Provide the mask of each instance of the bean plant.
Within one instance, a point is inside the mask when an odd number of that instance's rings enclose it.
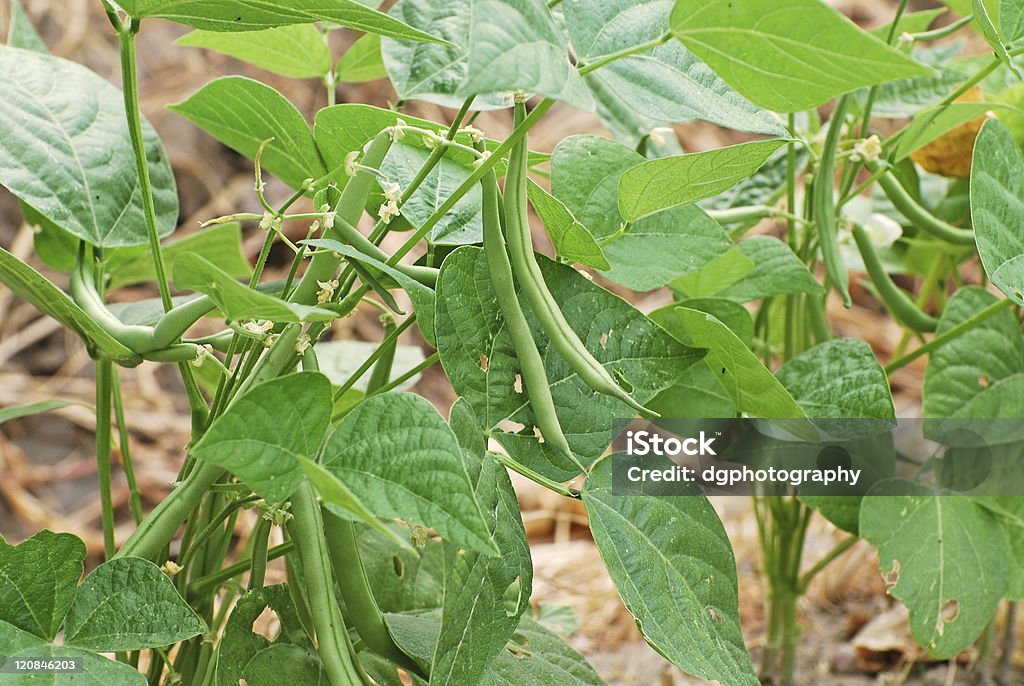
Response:
[[[510,471],[583,505],[608,573],[650,647],[689,674],[729,686],[794,683],[799,635],[798,601],[814,577],[862,537],[877,548],[890,595],[907,605],[913,637],[936,659],[953,659],[987,632],[1002,602],[1024,596],[1024,509],[1019,498],[946,497],[939,486],[879,497],[815,497],[765,489],[753,498],[768,594],[766,635],[756,668],[741,631],[735,557],[723,525],[705,495],[622,494],[612,487],[613,422],[630,417],[896,420],[889,380],[903,367],[926,362],[922,412],[928,418],[1022,418],[1024,390],[1024,180],[1022,88],[1024,1],[952,3],[964,18],[932,28],[941,11],[910,12],[901,0],[889,25],[866,31],[818,0],[401,0],[384,13],[365,0],[101,0],[121,50],[121,90],[81,65],[50,55],[16,0],[8,39],[0,51],[0,178],[36,229],[34,262],[68,275],[59,285],[0,248],[0,282],[81,337],[95,365],[96,455],[106,560],[82,579],[85,544],[72,534],[43,531],[14,546],[0,540],[0,652],[3,683],[439,685],[598,685],[603,681],[531,602],[532,561]],[[202,230],[177,238],[178,196],[164,144],[140,113],[136,54],[155,18],[189,26],[177,49],[208,48],[288,78],[319,80],[328,100],[312,122],[270,85],[237,75],[215,79],[169,109],[251,161],[260,212],[209,217]],[[175,365],[191,412],[191,435],[174,488],[151,512],[143,511],[135,481],[118,371],[145,363]],[[864,339],[836,336],[836,312],[854,299],[884,312],[905,335],[884,366]],[[530,149],[531,131],[570,109],[596,113],[610,135],[569,135],[548,152]],[[381,342],[368,352],[332,338],[332,323],[361,306],[382,311]],[[684,152],[672,126],[692,120],[732,130],[736,145]],[[111,494],[116,446],[132,496],[133,534],[118,542]],[[442,412],[408,388],[437,364],[459,399]],[[818,515],[849,534],[827,556],[807,560],[804,537]],[[394,107],[335,101],[348,83],[388,79]],[[645,314],[617,294],[661,290],[672,304]],[[294,257],[285,279],[266,278],[267,255],[280,244]],[[266,234],[255,265],[241,259],[240,226]],[[154,283],[160,298],[125,304],[119,288]],[[506,138],[474,126],[484,110],[510,121]],[[404,112],[413,100],[434,103],[444,119],[430,122]],[[433,353],[411,356],[398,338],[414,327]],[[57,399],[0,412],[3,420],[58,409]],[[273,641],[252,629],[267,607],[280,619]],[[343,55],[331,53],[331,33],[344,29],[357,38]],[[268,563],[283,558],[288,584],[267,585]],[[555,258],[534,252],[534,234],[544,226]],[[285,203],[271,202],[265,177],[291,189]],[[251,531],[239,523],[242,508],[260,513]],[[238,535],[248,540],[242,560],[227,552]],[[962,57],[965,39],[987,49]]]

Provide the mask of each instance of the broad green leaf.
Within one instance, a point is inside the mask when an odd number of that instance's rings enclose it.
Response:
[[[975,145],[970,185],[972,218],[979,252],[985,270],[996,286],[1017,304],[1024,304],[1024,235],[1020,230],[1024,217],[1024,157],[1009,131],[997,120],[989,120],[982,128]]]
[[[298,458],[314,458],[329,424],[332,405],[332,392],[330,382],[324,375],[313,372],[299,372],[261,383],[237,399],[210,427],[191,451],[195,456],[231,471],[262,497],[273,502],[285,501],[302,482],[304,475]]]
[[[801,420],[806,416],[797,402],[776,377],[761,362],[747,346],[726,326],[712,315],[678,306],[676,315],[695,346],[709,349],[705,360],[715,373],[739,411],[757,417]],[[786,429],[798,435],[816,437],[814,431],[806,421],[792,421],[785,424]]]
[[[144,686],[148,683],[144,676],[129,665],[114,661],[88,651],[65,645],[57,646],[44,641],[5,622],[0,622],[0,678],[6,686],[110,686],[114,684],[121,686]],[[27,660],[72,659],[81,661],[82,671],[70,673],[30,673],[12,674],[8,670],[13,668],[13,661],[17,659]],[[11,667],[4,667],[5,662],[11,662]]]
[[[612,496],[612,458],[599,461],[585,482],[583,497],[594,539],[619,594],[648,642],[661,654],[690,674],[732,686],[759,684],[744,643],[740,625],[736,564],[728,537],[713,507],[695,486],[687,496],[658,496],[655,488],[645,489],[650,495]]]
[[[198,255],[211,262],[231,276],[239,278],[250,276],[251,268],[242,251],[240,225],[232,223],[216,226],[188,236],[163,246],[162,253],[166,269],[173,273],[174,264],[184,255],[186,260]],[[155,279],[152,256],[148,248],[117,251],[107,257],[107,268],[110,275],[109,289],[113,289]]]
[[[356,0],[230,0],[211,2],[204,0],[124,0],[119,3],[132,17],[139,19],[150,17],[163,18],[197,28],[215,31],[251,31],[288,25],[327,22],[367,32],[413,40],[437,40],[431,36],[413,28]]]
[[[72,602],[82,572],[86,551],[84,543],[74,535],[44,530],[17,545],[9,545],[0,536],[0,620],[49,641],[55,637]]]
[[[352,260],[368,265],[394,279],[403,289],[409,297],[415,307],[420,330],[428,344],[434,345],[436,338],[434,322],[435,316],[435,292],[431,289],[400,271],[369,256],[363,254],[350,247],[332,239],[314,239],[305,242],[309,245],[336,252]]]
[[[719,298],[690,298],[668,305],[651,312],[650,318],[684,344],[694,345],[677,309],[681,307],[711,314],[729,329],[748,347],[753,346],[754,324],[753,319],[745,307],[733,301]]]
[[[448,563],[440,634],[432,662],[431,685],[454,686],[477,683],[512,636],[522,614],[528,606],[532,588],[532,562],[515,492],[507,473],[496,461],[484,457],[475,488],[501,557],[487,557],[478,553],[461,551],[455,545],[445,544],[445,556]],[[473,457],[478,460],[483,456],[483,440]],[[511,607],[506,607],[505,597],[511,592],[514,599]],[[467,407],[464,403],[456,403],[453,414]]]
[[[49,412],[66,407],[75,403],[67,401],[55,400],[50,400],[7,407],[0,409],[0,424],[15,419]]]
[[[584,111],[594,111],[594,101],[582,79],[569,61],[565,41],[545,3],[532,0],[471,0],[470,7],[467,77],[458,90],[461,96],[513,91],[537,93],[562,101]]]
[[[1002,36],[1008,46],[1015,46],[1024,36],[1024,3],[1020,0],[999,0],[999,28]]]
[[[608,262],[600,246],[586,227],[579,223],[565,205],[551,195],[531,180],[528,186],[529,201],[545,226],[556,253],[559,258],[568,262],[581,264],[603,271],[611,270],[611,266]]]
[[[122,366],[137,366],[142,359],[107,333],[60,289],[31,267],[16,258],[0,247],[0,281],[17,295],[33,305],[42,312],[60,322],[80,336],[89,347],[103,353]]]
[[[311,25],[293,25],[248,32],[221,32],[196,30],[178,39],[176,45],[207,48],[251,64],[274,73],[293,78],[320,78],[328,74],[332,66],[331,54],[319,30]]]
[[[925,376],[923,394],[925,416],[934,418],[1019,417],[1024,408],[1010,389],[1024,385],[1024,342],[1018,321],[1009,310],[997,314],[932,352]],[[936,335],[941,335],[997,302],[997,297],[980,288],[966,287],[957,291],[948,303],[937,328]],[[992,409],[998,412],[978,412]]]
[[[227,76],[209,83],[188,99],[169,108],[192,122],[221,142],[249,158],[254,158],[263,141],[273,138],[262,153],[261,162],[263,168],[276,176],[289,187],[299,190],[307,178],[317,179],[328,173],[319,155],[307,123],[297,109],[275,89],[245,77]]]
[[[520,366],[495,297],[482,249],[466,246],[454,251],[443,263],[438,284],[437,332],[441,362],[458,395],[471,405],[486,432],[498,441],[514,459],[551,478],[564,481],[577,475],[580,468],[556,451],[539,442],[533,429],[536,423],[531,404],[516,382]],[[551,291],[556,294],[567,320],[590,351],[613,375],[626,380],[638,402],[644,403],[675,382],[689,366],[701,358],[699,352],[682,346],[628,303],[583,277],[575,269],[540,258],[541,271]],[[620,400],[592,392],[551,345],[525,302],[524,309],[544,362],[558,418],[572,450],[585,465],[599,458],[611,440],[607,428],[612,420],[634,414]],[[509,422],[522,425],[523,431],[510,430]]]
[[[857,28],[853,23],[819,0],[791,0],[766,12],[762,0],[677,0],[670,19],[670,28],[674,35],[734,88],[757,105],[773,111],[794,112],[818,106],[834,97],[859,88],[897,79],[928,75],[930,70],[901,52]]]
[[[822,288],[806,267],[786,244],[773,237],[765,236],[755,236],[738,243],[735,248],[738,254],[709,264],[694,276],[672,284],[693,297],[713,296],[743,302],[748,302],[778,295],[797,293],[819,294]],[[728,285],[722,286],[731,280],[730,275],[735,268],[734,263],[742,258],[753,264],[752,269]]]
[[[742,180],[730,189],[698,204],[706,210],[721,210],[759,205],[773,205],[785,191],[788,174],[788,146],[777,150],[757,172]],[[803,147],[797,146],[795,171],[798,175],[806,164],[809,157]]]
[[[306,635],[289,593],[288,587],[284,585],[273,585],[249,591],[239,599],[226,623],[218,649],[214,686],[237,686],[240,680],[245,678],[254,660],[260,652],[275,645],[309,649],[313,647]],[[273,610],[280,624],[280,633],[274,642],[253,631],[253,624],[266,609]],[[262,683],[254,680],[253,684]]]
[[[299,684],[311,686],[330,686],[329,678],[315,649],[311,647],[303,648],[294,645],[275,643],[255,654],[244,669],[242,682],[254,684],[268,683]]]
[[[48,48],[31,22],[20,0],[10,0],[9,24],[7,38],[7,46],[35,51],[44,54],[49,54]]]
[[[639,141],[657,127],[694,120],[708,121],[724,127],[748,132],[784,136],[785,131],[778,121],[739,95],[690,52],[677,43],[660,46],[616,60],[587,75],[585,79],[597,102],[598,113],[616,139],[635,147]],[[583,0],[563,4],[568,31],[576,54],[583,62],[591,62],[613,53],[654,41],[664,34],[672,4],[671,0]]]
[[[500,653],[478,683],[490,686],[521,686],[525,684],[539,684],[563,686],[605,686],[604,682],[582,656],[558,636],[532,619],[523,616],[512,639]],[[419,615],[389,614],[384,617],[402,649],[422,663],[429,664],[440,631],[437,612]],[[394,676],[393,680],[383,682],[390,686],[407,683]],[[416,686],[424,682],[414,680]]]
[[[112,560],[99,566],[85,578],[78,590],[65,621],[65,644],[105,652],[138,650],[166,646],[186,640],[207,631],[205,623],[184,601],[166,575],[154,564],[144,559],[127,557]]]
[[[972,644],[993,618],[1007,584],[1009,542],[1005,530],[991,514],[970,498],[934,492],[924,486],[903,482],[890,485],[883,481],[869,497],[862,499],[860,520],[860,534],[879,550],[880,566],[890,585],[889,593],[903,602],[910,609],[910,626],[915,639],[938,659],[952,658]]]
[[[425,546],[414,552],[393,542],[391,535],[386,537],[366,527],[358,527],[357,539],[369,583],[380,608],[384,613],[420,613],[440,607],[443,602],[445,575],[445,559],[442,541],[428,540]],[[408,529],[398,529],[398,535],[408,534]],[[397,523],[390,528],[397,529]]]
[[[786,362],[775,375],[797,401],[809,418],[852,418],[895,419],[895,411],[887,377],[868,344],[862,340],[846,338],[828,341],[818,345]],[[894,420],[890,428],[896,427]]]
[[[744,143],[709,151],[647,161],[625,172],[619,183],[619,206],[622,216],[631,222],[665,209],[694,203],[721,193],[757,171],[779,147],[786,143],[782,139]]]
[[[338,316],[325,308],[300,305],[284,301],[274,296],[249,288],[211,262],[193,253],[187,260],[177,261],[174,268],[174,281],[177,288],[196,291],[210,296],[228,321],[254,320],[259,319],[280,322],[313,321],[330,321]]]
[[[655,290],[702,268],[731,249],[732,243],[722,227],[697,206],[691,205],[669,210],[644,218],[628,226],[622,234],[606,240],[601,247],[613,268],[603,275],[612,281],[638,291]]]
[[[1018,601],[1024,598],[1024,498],[1010,496],[1001,497],[986,497],[978,498],[977,502],[983,507],[994,513],[996,517],[1006,529],[1010,544],[1009,557],[1010,562],[1009,569],[1008,587],[1004,595],[1005,599]]]
[[[430,403],[421,397],[405,393],[389,393],[369,398],[351,411],[327,441],[320,458],[321,465],[361,498],[368,508],[380,517],[394,517],[433,528],[445,539],[471,550],[490,555],[498,553],[472,485],[465,458],[454,434]]]
[[[895,150],[893,160],[902,161],[918,150],[955,128],[979,118],[996,109],[1003,108],[1013,110],[1017,109],[996,103],[965,103],[951,103],[944,106],[928,108],[915,113],[913,121],[901,131],[901,136]]]
[[[982,35],[989,44],[997,58],[1014,74],[1020,79],[1024,80],[1024,74],[1016,64],[1009,52],[1008,46],[1001,36],[1000,29],[995,24],[989,13],[985,3],[981,0],[972,0],[972,8],[975,23],[979,26]]]
[[[76,63],[26,50],[0,46],[0,86],[7,95],[0,102],[0,118],[9,124],[0,141],[0,182],[25,203],[58,226],[93,245],[107,248],[147,243],[146,223],[132,149],[129,141],[122,94],[101,77]],[[173,174],[156,132],[144,121],[143,133],[155,203],[158,234],[165,237],[174,230],[178,216],[178,202]]]
[[[705,297],[712,296],[737,283],[754,270],[756,264],[737,248],[733,248],[707,264],[703,268],[684,277],[671,284],[672,288],[685,296],[694,297]]]
[[[387,77],[387,74],[382,55],[382,42],[380,36],[376,34],[366,34],[352,44],[339,61],[336,68],[337,79],[341,83],[361,83]]]
[[[362,522],[383,534],[401,547],[413,550],[406,537],[402,537],[379,520],[344,483],[323,467],[307,458],[300,456],[298,461],[306,477],[316,490],[324,506],[339,517],[348,520]]]
[[[456,109],[461,106],[465,96],[456,95],[467,75],[473,0],[401,0],[391,11],[391,16],[428,33],[448,41],[450,45],[418,43],[388,39],[382,40],[381,49],[385,67],[400,100],[417,99]],[[509,107],[499,94],[483,94],[474,100],[474,110],[485,110]]]
[[[917,47],[910,53],[915,59],[936,69],[939,74],[896,80],[877,86],[875,103],[872,109],[872,116],[892,118],[914,117],[920,109],[941,103],[968,75],[963,72],[968,67],[957,60],[964,47],[959,42],[927,47]],[[862,90],[854,95],[854,103],[862,114],[868,95],[868,90]]]
[[[452,194],[472,173],[471,169],[443,157],[412,196],[405,199],[401,209],[403,217],[415,226],[423,224]],[[440,220],[427,237],[430,242],[439,245],[458,245],[482,242],[481,190],[478,183]],[[406,189],[430,156],[429,150],[404,144],[394,144],[390,149],[380,169],[387,178]]]

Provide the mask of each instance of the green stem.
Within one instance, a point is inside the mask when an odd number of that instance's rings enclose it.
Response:
[[[306,593],[315,627],[319,654],[331,686],[355,686],[359,684],[369,684],[367,677],[361,671],[354,660],[346,629],[334,591],[334,579],[324,539],[324,526],[320,509],[310,483],[304,482],[291,497],[293,516],[290,526],[294,534],[304,574]]]
[[[252,558],[241,561],[214,573],[191,581],[189,586],[190,590],[197,593],[214,588],[233,578],[242,574],[251,569],[253,562]],[[267,551],[267,560],[271,561],[286,555],[296,549],[293,540],[274,547]]]
[[[581,496],[580,492],[561,483],[554,481],[523,465],[505,454],[495,453],[488,453],[497,461],[504,466],[553,492],[563,496],[579,500]]]
[[[114,527],[115,525],[112,501],[111,460],[111,418],[113,367],[111,360],[104,357],[96,360],[96,456],[102,515],[105,558],[109,561],[115,553]]]
[[[859,537],[852,535],[844,539],[800,577],[799,586],[801,594],[806,592],[810,583],[815,577],[819,573],[859,541]]]
[[[1007,309],[1012,305],[1012,301],[1004,299],[994,303],[972,317],[937,336],[927,343],[904,356],[889,363],[886,368],[887,374],[891,374],[924,355],[930,353],[954,340],[1000,312]]]
[[[136,524],[140,523],[143,517],[142,505],[130,450],[130,437],[127,423],[125,417],[120,381],[116,369],[112,369],[114,411],[118,430],[120,452],[130,494],[130,505]]]
[[[871,115],[874,104],[878,91],[878,85],[875,85],[870,88],[866,104],[864,110],[864,114],[860,132],[860,138],[866,138],[869,132]],[[887,44],[891,46],[896,37],[900,21],[904,14],[908,4],[908,0],[901,0],[894,19],[890,27],[887,37]]]
[[[666,33],[656,38],[636,46],[624,49],[608,55],[592,63],[581,65],[578,70],[580,76],[584,76],[598,69],[618,60],[629,56],[646,52],[666,43],[673,38],[671,33]]]
[[[251,590],[263,587],[265,580],[265,575],[268,562],[268,551],[269,537],[271,530],[271,522],[264,517],[260,517],[252,534],[252,553],[248,589]]]
[[[439,361],[439,354],[435,352],[418,365],[390,382],[377,389],[372,395],[376,395],[389,392],[401,386]]]

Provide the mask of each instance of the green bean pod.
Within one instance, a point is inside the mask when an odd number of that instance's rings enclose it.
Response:
[[[844,306],[849,308],[852,304],[849,292],[849,275],[840,255],[837,234],[837,219],[833,183],[835,167],[835,158],[846,114],[849,108],[850,100],[849,96],[843,96],[839,100],[831,121],[813,185],[812,197],[814,218],[818,228],[818,235],[822,258],[829,281],[841,296]]]
[[[954,226],[936,217],[918,203],[906,190],[890,170],[877,161],[866,162],[866,167],[874,174],[878,175],[878,183],[894,207],[918,228],[942,240],[955,245],[975,246],[975,236],[973,231]]]
[[[534,340],[516,293],[516,288],[511,265],[506,249],[506,242],[502,230],[501,209],[496,177],[492,170],[482,179],[483,193],[483,241],[491,282],[508,329],[520,366],[523,383],[544,442],[577,463],[558,420],[542,358]]]
[[[507,237],[513,270],[537,318],[552,344],[580,377],[592,390],[617,398],[638,412],[653,416],[658,415],[639,403],[617,384],[611,375],[590,352],[569,324],[545,282],[534,252],[528,217],[527,183],[528,179],[528,138],[524,136],[511,150],[505,188]],[[525,103],[516,103],[515,123],[518,128],[526,117]]]
[[[886,272],[867,234],[861,226],[854,226],[853,235],[868,273],[879,296],[895,318],[911,329],[921,332],[934,332],[939,324],[937,319],[921,311],[905,292],[896,285]]]

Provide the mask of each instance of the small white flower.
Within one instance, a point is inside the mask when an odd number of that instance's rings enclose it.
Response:
[[[251,333],[256,334],[264,334],[269,332],[273,327],[273,322],[265,320],[255,320],[253,321],[242,323],[242,328]]]
[[[307,334],[303,334],[298,337],[295,346],[295,352],[300,355],[303,355],[311,346],[311,340]]]
[[[649,137],[652,143],[659,146],[664,145],[666,141],[666,134],[672,131],[664,127],[656,127],[650,131]]]
[[[405,137],[405,129],[407,125],[405,121],[401,119],[397,119],[395,125],[386,129],[393,142],[401,142]]]
[[[319,220],[314,220],[311,224],[308,231],[309,234],[313,234],[319,231],[321,224]]]
[[[265,348],[271,348],[278,339],[278,334],[270,334],[264,338],[263,343]]]
[[[880,139],[877,135],[872,135],[871,137],[858,141],[855,145],[851,156],[851,160],[856,161],[873,162],[879,159],[883,151]]]
[[[344,162],[346,176],[351,177],[355,177],[358,173],[358,168],[359,150],[354,150],[346,155]]]
[[[181,572],[184,568],[173,561],[167,560],[161,567],[161,571],[167,575],[172,577]]]
[[[390,202],[400,202],[402,199],[402,191],[401,187],[398,183],[390,182],[384,183],[384,197]]]
[[[863,227],[872,244],[880,248],[890,248],[903,234],[903,229],[900,224],[888,216],[878,213],[874,213],[863,223]]]
[[[212,356],[213,352],[213,347],[209,344],[205,344],[198,348],[195,358],[190,363],[195,367],[202,367],[208,356]]]
[[[305,192],[311,192],[314,188],[315,180],[311,177],[305,179],[302,184],[302,190]]]
[[[519,104],[525,103],[527,101],[528,97],[526,93],[522,91],[517,91],[514,95],[514,103]]]
[[[485,136],[483,131],[473,126],[468,126],[460,129],[460,133],[469,135],[471,139],[474,143],[478,143],[484,140]]]
[[[905,46],[913,44],[915,40],[914,36],[908,32],[903,32],[899,37],[898,41],[901,46]]]
[[[267,230],[273,226],[275,219],[274,215],[268,211],[264,213],[262,220],[260,220],[259,227],[262,230]]]
[[[320,281],[317,282],[320,288],[317,294],[317,304],[324,304],[330,302],[333,298],[335,292],[339,286],[339,282],[336,280]]]
[[[396,202],[392,200],[384,204],[382,204],[378,212],[379,217],[385,224],[389,224],[393,218],[399,216],[401,212]]]
[[[479,169],[484,163],[491,155],[491,151],[486,151],[486,150],[481,153],[481,155],[478,159],[474,161],[472,165],[474,169]]]

